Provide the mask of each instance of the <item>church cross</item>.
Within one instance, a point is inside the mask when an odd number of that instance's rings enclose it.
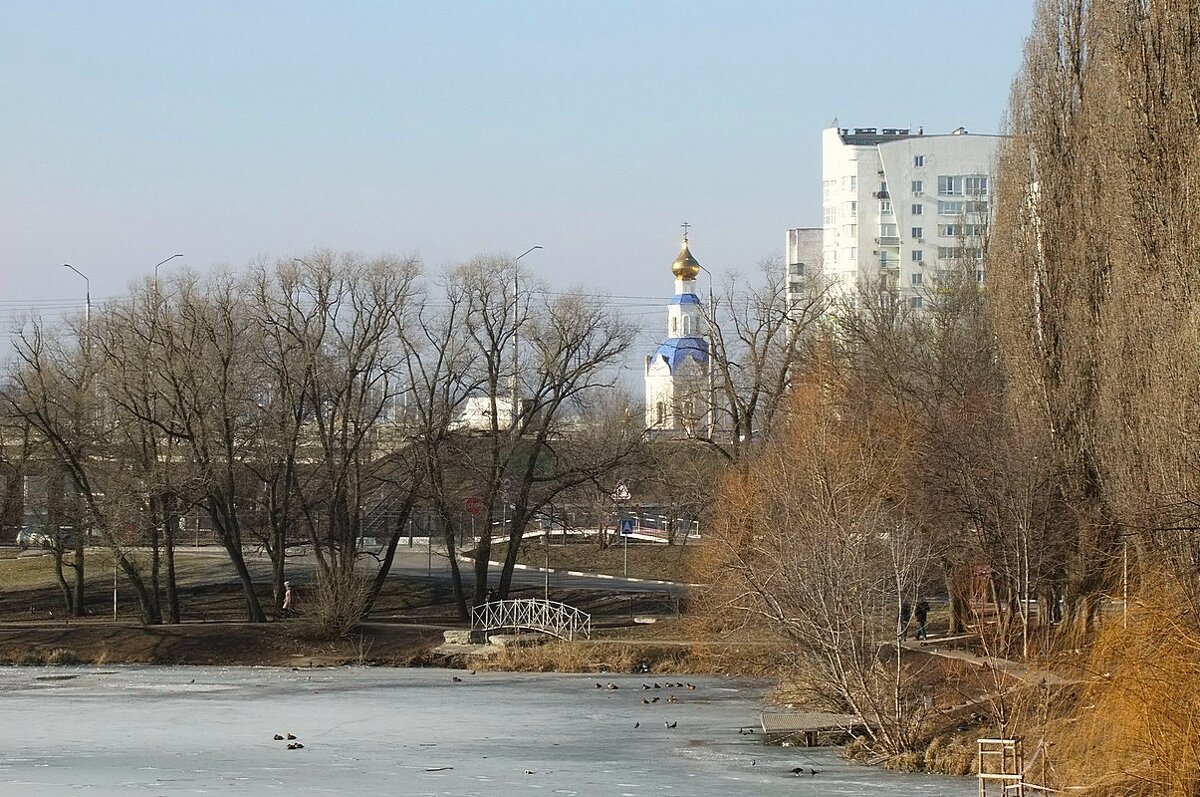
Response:
[[[688,234],[689,230],[692,225],[689,223],[685,222],[680,225],[683,230],[683,237],[685,244],[688,240]]]

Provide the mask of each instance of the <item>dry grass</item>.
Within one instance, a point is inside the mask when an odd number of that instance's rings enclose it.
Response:
[[[503,648],[497,653],[471,662],[472,667],[485,670],[525,672],[626,673],[670,673],[715,674],[738,677],[766,677],[775,673],[767,660],[746,656],[744,651],[729,646],[704,643],[666,643],[623,641],[581,641],[567,642],[554,640],[539,644]]]
[[[628,575],[632,577],[650,580],[687,581],[691,563],[701,546],[694,542],[683,545],[669,545],[637,541],[628,545]],[[550,568],[557,570],[573,570],[602,573],[620,576],[624,574],[626,552],[624,546],[618,543],[602,550],[595,541],[562,543],[552,534],[549,554]],[[546,550],[541,538],[532,538],[522,543],[518,562],[533,567],[544,567],[546,558]],[[492,547],[492,560],[503,561],[508,545],[499,544]]]
[[[22,666],[58,666],[88,663],[86,658],[78,654],[75,650],[67,648],[33,648],[17,652],[13,652],[6,656],[0,657],[0,664]]]
[[[1059,724],[1060,782],[1086,787],[1086,794],[1127,797],[1194,797],[1200,793],[1200,620],[1180,590],[1162,589],[1143,597],[1131,605],[1127,630],[1118,619],[1111,619],[1100,633],[1091,658],[1095,678],[1082,693],[1074,715]],[[1170,584],[1165,576],[1146,583]]]

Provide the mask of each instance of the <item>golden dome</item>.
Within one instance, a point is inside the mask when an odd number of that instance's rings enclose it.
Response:
[[[685,238],[680,253],[672,264],[672,273],[678,279],[686,281],[694,281],[698,275],[701,267],[698,262],[690,252],[687,241]]]

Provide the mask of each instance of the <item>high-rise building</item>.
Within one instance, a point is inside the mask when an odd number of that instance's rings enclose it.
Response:
[[[785,252],[788,310],[796,308],[804,302],[806,294],[811,288],[813,278],[819,278],[822,272],[821,263],[823,243],[823,228],[817,227],[791,228],[787,232]]]
[[[674,282],[674,294],[667,306],[666,338],[646,360],[644,374],[647,429],[657,433],[694,436],[706,432],[711,414],[710,401],[711,392],[708,331],[696,289],[696,279],[702,267],[690,252],[686,233],[680,253],[671,266]]]
[[[971,134],[963,127],[944,135],[925,135],[922,129],[832,128],[822,131],[822,202],[823,209],[822,272],[840,291],[855,291],[861,286],[885,286],[900,299],[919,309],[947,270],[969,264],[982,282],[981,246],[988,222],[992,187],[991,180],[1001,136]]]

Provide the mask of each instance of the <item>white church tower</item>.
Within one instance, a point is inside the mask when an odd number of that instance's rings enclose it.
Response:
[[[671,266],[675,286],[674,295],[667,307],[667,339],[646,359],[645,376],[646,427],[649,431],[666,435],[691,436],[706,434],[710,416],[709,342],[706,336],[708,330],[696,288],[696,282],[701,266],[689,251],[687,232],[688,225],[684,225],[685,232],[681,252]]]

